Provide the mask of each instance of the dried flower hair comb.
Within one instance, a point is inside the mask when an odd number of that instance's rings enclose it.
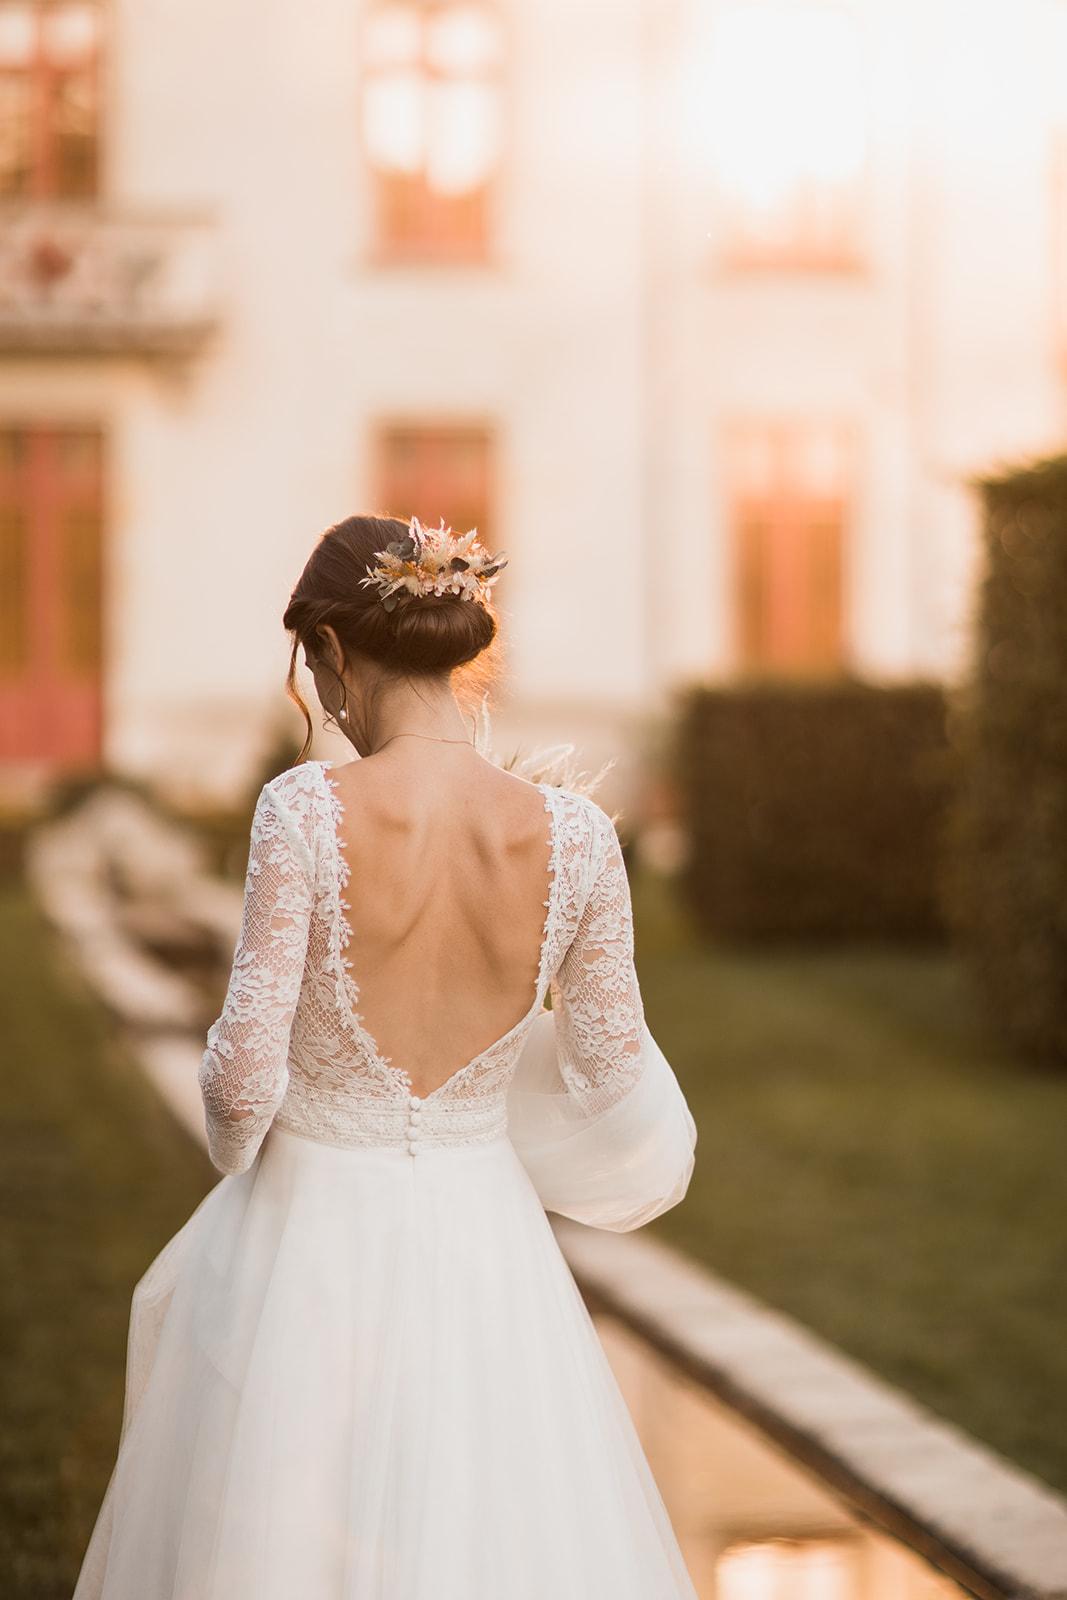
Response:
[[[455,596],[487,602],[492,584],[508,559],[502,554],[491,556],[478,539],[476,527],[461,535],[455,535],[442,518],[439,528],[424,528],[413,515],[406,536],[375,553],[377,562],[360,581],[363,586],[377,586],[383,609],[393,611],[403,591],[415,595]]]

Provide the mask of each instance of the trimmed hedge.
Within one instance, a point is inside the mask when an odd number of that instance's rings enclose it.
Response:
[[[1067,1064],[1067,455],[1031,462],[1005,475],[971,480],[980,493],[984,517],[984,572],[978,596],[974,653],[968,679],[951,706],[953,731],[962,755],[961,785],[950,831],[949,919],[990,1015],[1004,1039],[1036,1061]]]
[[[683,889],[702,927],[714,936],[747,938],[936,937],[944,933],[940,875],[952,764],[943,690],[933,683],[882,686],[846,679],[693,688],[682,695],[676,758],[683,814],[690,845]]]

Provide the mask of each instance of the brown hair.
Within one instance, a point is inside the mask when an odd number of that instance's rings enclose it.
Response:
[[[406,538],[409,524],[396,518],[354,515],[334,524],[321,535],[293,590],[283,616],[283,626],[294,635],[286,684],[287,693],[304,715],[307,735],[295,764],[301,764],[310,750],[313,734],[311,715],[296,683],[298,647],[321,659],[320,625],[328,622],[335,630],[343,649],[367,657],[399,675],[429,676],[444,675],[471,661],[489,646],[497,632],[496,616],[489,602],[454,596],[401,594],[394,610],[383,608],[376,587],[359,582],[388,543]]]

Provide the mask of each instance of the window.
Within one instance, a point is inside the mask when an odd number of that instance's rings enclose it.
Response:
[[[98,64],[100,36],[100,9],[89,0],[0,0],[0,197],[29,198],[91,198],[97,193],[99,161],[99,119]]]
[[[85,759],[98,755],[101,710],[103,463],[101,434],[96,428],[33,424],[0,426],[0,729],[0,755],[7,759]]]
[[[475,526],[488,548],[494,549],[491,512],[491,434],[483,425],[469,425],[397,423],[383,426],[379,437],[377,471],[377,502],[382,513],[407,519],[413,514],[428,525],[437,526],[441,519],[459,533]]]
[[[725,264],[742,268],[851,269],[861,261],[866,158],[865,76],[859,20],[844,0],[737,0],[723,9],[714,32],[712,79],[707,92]]]
[[[852,494],[852,444],[850,430],[840,423],[782,422],[738,422],[727,429],[726,452],[737,581],[737,632],[739,665],[746,670],[803,674],[844,669],[846,651],[843,626],[843,569]]]
[[[499,23],[494,9],[475,0],[451,0],[450,4],[398,0],[373,7],[366,20],[362,119],[363,145],[372,178],[376,253],[388,260],[456,261],[484,258],[488,249],[492,181],[499,153],[500,55]]]

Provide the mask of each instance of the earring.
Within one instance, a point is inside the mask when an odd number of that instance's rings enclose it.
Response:
[[[339,711],[338,715],[340,720],[347,721],[348,715],[346,707],[342,706]]]

